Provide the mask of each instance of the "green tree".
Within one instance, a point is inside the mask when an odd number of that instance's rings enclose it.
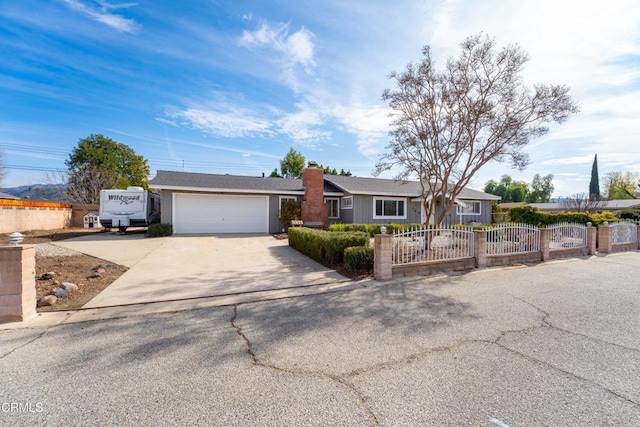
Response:
[[[518,169],[523,169],[530,162],[524,149],[531,140],[545,135],[551,122],[561,123],[578,110],[566,86],[539,84],[528,86],[523,83],[522,71],[529,57],[520,47],[512,45],[498,50],[493,39],[479,35],[469,37],[462,42],[460,55],[449,59],[443,67],[437,68],[429,47],[423,49],[421,62],[408,64],[403,72],[389,74],[396,84],[396,89],[383,91],[383,100],[387,101],[392,112],[392,139],[376,166],[377,173],[399,167],[398,178],[418,177],[422,187],[423,208],[426,218],[434,218],[437,226],[444,221],[456,199],[478,171],[490,161],[509,162]]]
[[[548,203],[554,190],[554,187],[552,183],[553,178],[553,174],[542,176],[540,174],[536,174],[533,178],[531,186],[531,190],[529,193],[526,201],[530,203]]]
[[[282,177],[278,172],[277,168],[274,168],[274,169],[269,176],[270,177],[280,178]]]
[[[140,186],[148,189],[148,178],[150,171],[147,161],[144,157],[137,155],[134,150],[127,146],[102,135],[91,134],[87,138],[81,139],[71,153],[66,163],[69,175],[68,182],[78,189],[87,188],[95,189],[96,185],[100,185],[100,189],[113,188],[125,188],[129,186]],[[86,203],[99,203],[99,191],[97,196],[83,197]]]
[[[321,163],[318,167],[324,170],[325,175],[344,176],[352,176],[352,174],[350,170],[346,171],[342,168],[339,173],[336,168],[332,168],[329,166],[324,167]]]
[[[629,171],[625,173],[614,171],[616,172],[611,172],[605,175],[604,183],[607,199],[613,200],[636,199],[640,182],[640,173]]]
[[[301,153],[297,151],[292,148],[290,148],[289,152],[285,156],[280,162],[281,175],[285,178],[301,178],[303,170],[305,166],[305,157]]]
[[[500,196],[502,202],[523,202],[527,199],[529,191],[528,184],[521,181],[515,181],[508,175],[503,175],[499,183],[494,180],[491,180],[486,183],[484,188],[484,192]]]
[[[598,171],[597,158],[597,154],[595,154],[591,172],[591,178],[589,186],[589,200],[600,200],[601,198],[600,192]]]

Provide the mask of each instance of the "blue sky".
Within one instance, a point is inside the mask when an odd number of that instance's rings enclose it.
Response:
[[[498,163],[485,167],[472,182],[476,189],[505,173],[529,183],[535,173],[554,173],[555,196],[587,192],[594,153],[598,153],[600,177],[611,171],[640,171],[640,2],[618,0],[611,2],[541,0],[480,2],[471,0],[368,2],[342,1],[279,1],[145,0],[117,3],[98,0],[25,0],[0,2],[0,145],[9,172],[3,187],[42,183],[45,172],[65,168],[64,161],[80,139],[92,133],[105,135],[127,145],[149,160],[153,176],[158,169],[250,175],[269,174],[292,146],[310,160],[368,177],[388,141],[388,108],[380,98],[384,88],[393,88],[388,73],[402,70],[408,62],[419,60],[422,46],[429,43],[439,64],[458,52],[458,44],[467,36],[483,32],[495,37],[499,46],[516,42],[532,56],[524,71],[525,83],[568,84],[581,112],[526,148],[533,162],[522,174]]]

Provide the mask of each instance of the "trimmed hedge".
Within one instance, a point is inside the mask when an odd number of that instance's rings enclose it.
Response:
[[[620,210],[616,215],[617,217],[621,219],[626,219],[638,221],[640,220],[640,210],[630,209]]]
[[[563,222],[576,223],[586,225],[589,221],[595,226],[599,226],[604,222],[614,222],[618,220],[613,213],[609,212],[597,213],[591,214],[583,212],[546,213],[539,210],[538,208],[530,206],[519,206],[508,209],[509,222],[530,224],[542,227],[553,224]]]
[[[380,229],[383,225],[387,228],[387,234],[391,234],[395,231],[400,232],[404,231],[409,228],[424,226],[421,224],[397,224],[393,223],[389,224],[343,224],[339,223],[337,224],[333,224],[329,226],[329,231],[334,232],[364,232],[369,233],[370,237],[381,233]]]
[[[329,267],[333,267],[344,262],[344,252],[346,248],[356,246],[369,246],[369,234],[362,232],[331,232],[303,227],[296,227],[288,229],[288,237],[289,245],[295,249],[324,265]]]
[[[173,235],[173,231],[172,224],[164,223],[155,223],[149,225],[147,233],[148,237],[158,237],[169,236]]]
[[[344,250],[344,261],[351,270],[356,273],[369,273],[373,271],[374,265],[374,250],[367,246],[357,246],[355,247],[349,247]]]

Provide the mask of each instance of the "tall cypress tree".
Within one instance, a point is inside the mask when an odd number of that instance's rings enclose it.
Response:
[[[598,173],[597,158],[597,154],[596,154],[593,162],[591,174],[591,178],[589,186],[589,200],[593,201],[594,200],[599,200],[600,198],[599,178]]]

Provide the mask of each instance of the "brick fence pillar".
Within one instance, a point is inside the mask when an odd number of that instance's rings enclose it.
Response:
[[[540,245],[541,257],[542,261],[546,261],[550,259],[550,247],[551,229],[539,228],[540,236]]]
[[[36,316],[35,258],[35,245],[18,245],[16,246],[0,246],[0,322],[12,322],[29,320]]]
[[[587,239],[588,255],[594,255],[596,254],[597,246],[597,228],[592,226],[588,226],[590,227],[587,227]]]
[[[612,253],[612,228],[609,226],[602,226],[598,228],[598,251],[604,253]]]
[[[476,261],[476,268],[482,268],[487,266],[487,234],[486,230],[475,230],[474,233],[474,253]]]
[[[376,280],[383,281],[392,279],[392,235],[386,234],[376,234],[374,237],[374,279]]]

